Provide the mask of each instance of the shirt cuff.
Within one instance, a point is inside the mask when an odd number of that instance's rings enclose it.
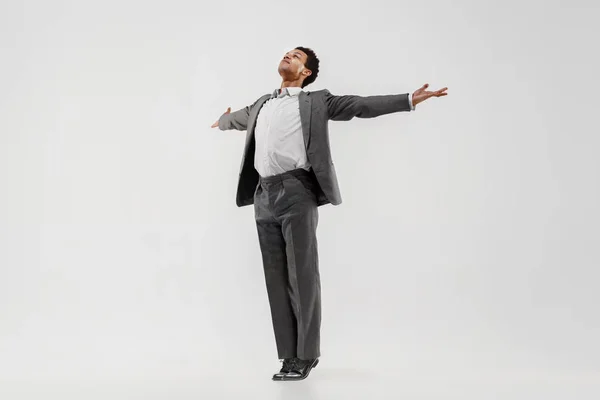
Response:
[[[409,100],[410,110],[413,111],[415,110],[415,105],[414,107],[412,99],[413,95],[413,94],[409,94],[408,98]]]

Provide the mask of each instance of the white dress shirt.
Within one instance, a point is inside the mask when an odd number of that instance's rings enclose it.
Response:
[[[275,90],[270,99],[265,102],[258,115],[255,130],[255,141],[256,145],[254,165],[260,176],[265,177],[276,175],[298,168],[309,170],[310,166],[307,157],[302,130],[299,108],[299,94],[303,89],[299,87],[289,87]],[[415,110],[412,101],[412,95],[409,95],[410,109]]]

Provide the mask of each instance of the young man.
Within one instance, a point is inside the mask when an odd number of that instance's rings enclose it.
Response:
[[[259,98],[255,103],[234,112],[230,108],[211,126],[224,130],[247,130],[246,140],[238,184],[236,204],[240,207],[253,204],[278,355],[283,364],[280,372],[273,375],[273,380],[300,380],[306,378],[319,361],[320,353],[321,295],[316,232],[318,221],[318,207],[325,204],[339,205],[342,201],[329,145],[328,120],[345,121],[355,118],[371,118],[390,113],[413,110],[416,105],[431,97],[446,96],[447,87],[434,92],[426,91],[427,83],[412,94],[365,96],[350,95],[336,96],[325,90],[310,92],[302,89],[316,80],[319,70],[319,60],[313,50],[303,47],[298,47],[285,54],[279,65],[278,71],[282,79],[281,88]]]

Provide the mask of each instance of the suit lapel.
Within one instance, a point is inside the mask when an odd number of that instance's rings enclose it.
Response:
[[[255,108],[257,112],[252,112],[249,119],[247,129],[247,133],[244,151],[244,155],[246,155],[250,144],[253,139],[254,141],[254,132],[258,115],[261,109],[264,104],[270,97],[270,95],[264,95],[258,102]]]
[[[308,148],[310,136],[310,131],[311,109],[312,111],[311,103],[311,99],[306,92],[302,91],[299,94],[299,108],[302,128],[305,146],[306,150]]]

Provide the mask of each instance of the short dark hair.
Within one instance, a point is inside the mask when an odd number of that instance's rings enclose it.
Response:
[[[307,55],[307,60],[304,65],[307,69],[311,70],[312,74],[305,78],[303,82],[301,87],[303,88],[308,85],[314,82],[318,76],[319,70],[319,60],[316,54],[312,49],[300,46],[295,48],[302,51]]]

